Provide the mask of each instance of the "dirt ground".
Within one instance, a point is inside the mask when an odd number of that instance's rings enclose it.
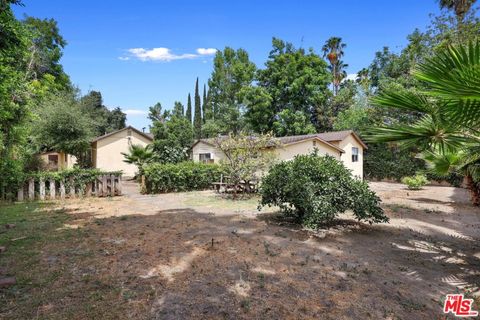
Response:
[[[15,288],[5,289],[0,302],[0,318],[83,318],[178,319],[444,319],[442,308],[444,295],[448,293],[463,293],[476,299],[476,311],[480,306],[480,210],[469,205],[467,192],[463,189],[444,187],[428,187],[419,191],[408,191],[401,184],[371,183],[371,187],[383,200],[383,206],[391,220],[388,224],[370,225],[356,222],[347,215],[334,227],[314,233],[278,220],[274,208],[257,212],[257,198],[233,202],[208,191],[158,195],[139,195],[134,184],[126,185],[126,196],[109,199],[82,199],[53,204],[57,209],[67,213],[68,217],[56,231],[75,230],[68,239],[60,242],[45,241],[41,244],[33,278],[54,275],[41,286],[22,282]],[[0,267],[12,268],[15,262],[4,262],[0,256]],[[19,297],[26,294],[25,307]]]

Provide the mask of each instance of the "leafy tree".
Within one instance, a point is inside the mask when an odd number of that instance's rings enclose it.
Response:
[[[57,23],[54,19],[40,19],[27,16],[23,22],[30,31],[32,36],[30,48],[29,47],[30,56],[28,64],[28,71],[33,79],[41,79],[45,74],[49,74],[55,76],[55,81],[60,85],[62,89],[71,89],[70,78],[66,75],[60,62],[63,53],[61,52],[68,42],[61,36]]]
[[[151,130],[154,135],[153,149],[156,161],[163,163],[175,163],[183,161],[188,158],[188,151],[193,142],[193,128],[191,123],[186,118],[173,115],[168,115],[161,121],[154,121]]]
[[[191,123],[192,123],[192,106],[190,92],[188,95],[187,106],[187,108],[185,116],[187,120]]]
[[[254,78],[256,67],[249,59],[248,53],[242,49],[235,50],[231,48],[227,47],[222,51],[217,51],[214,60],[214,68],[208,83],[210,94],[208,100],[209,107],[212,111],[212,120],[216,122],[214,126],[221,130],[219,133],[239,132],[243,126],[243,119],[241,111],[242,105],[242,98],[240,94],[242,88],[249,86]]]
[[[271,99],[271,109],[274,115],[285,109],[288,109],[294,112],[299,111],[303,112],[315,124],[322,105],[324,105],[329,94],[328,87],[330,78],[325,61],[311,49],[307,52],[303,48],[297,49],[290,43],[287,43],[277,38],[273,38],[272,43],[272,49],[265,65],[266,68],[258,71],[258,86],[266,90],[260,92],[263,96],[266,91]],[[269,122],[273,125],[273,119]],[[247,109],[251,107],[247,104]]]
[[[59,151],[76,156],[80,165],[83,167],[89,166],[88,157],[88,152],[90,149],[90,143],[94,136],[94,130],[92,122],[88,115],[84,113],[78,102],[74,98],[72,94],[66,93],[47,97],[43,102],[39,111],[38,117],[34,124],[34,141],[39,148],[45,150],[52,150]]]
[[[151,145],[144,147],[141,145],[136,145],[134,144],[129,146],[129,153],[121,153],[124,157],[124,162],[137,166],[139,175],[143,175],[145,165],[150,163],[154,161],[154,155]]]
[[[294,218],[298,222],[310,228],[317,228],[323,224],[333,221],[338,215],[348,210],[352,210],[356,219],[366,221],[370,223],[388,222],[388,218],[381,209],[379,197],[369,189],[367,182],[354,178],[349,170],[339,161],[329,156],[323,157],[316,154],[309,155],[298,155],[291,161],[284,161],[273,166],[263,180],[260,192],[262,206],[279,206],[285,216]]]
[[[93,125],[95,135],[98,136],[117,130],[124,128],[126,125],[126,114],[122,112],[120,108],[118,107],[110,111],[103,103],[101,92],[97,91],[91,91],[80,99],[80,105],[83,110],[90,118]]]
[[[166,113],[167,112],[162,110],[162,106],[160,102],[158,102],[153,106],[149,107],[149,111],[148,118],[153,122],[164,122]]]
[[[243,101],[246,106],[245,119],[248,124],[249,128],[255,132],[263,134],[271,131],[272,130],[275,117],[275,111],[272,106],[272,98],[265,88],[256,86],[256,87],[250,86],[252,87],[247,87],[242,90]]]
[[[300,135],[307,134],[311,134],[316,132],[314,127],[306,115],[301,111],[296,111],[294,112],[288,109],[285,109],[279,113],[277,118],[273,124],[273,130],[276,136]]]
[[[198,85],[198,78],[197,76],[195,87],[195,94],[194,99],[195,103],[194,124],[193,122],[195,136],[197,139],[201,138],[202,134],[202,121],[201,107],[201,103]]]
[[[248,182],[260,179],[259,174],[267,170],[273,163],[275,156],[273,152],[265,152],[266,149],[280,145],[278,141],[271,134],[261,135],[249,135],[242,133],[236,135],[230,134],[227,138],[223,137],[218,137],[214,139],[214,145],[226,155],[221,161],[222,166],[230,178],[230,183],[234,184],[234,198],[236,198],[238,192],[242,181]]]
[[[182,103],[178,101],[175,101],[172,113],[173,116],[180,117],[178,118],[184,117],[184,107]]]
[[[388,126],[381,126],[371,130],[369,140],[379,142],[386,142],[393,141],[400,142],[404,147],[415,146],[421,149],[424,153],[424,159],[428,161],[434,172],[438,174],[445,174],[457,170],[466,175],[469,188],[472,192],[472,198],[475,205],[480,205],[480,154],[478,146],[480,141],[477,128],[480,123],[480,81],[480,42],[469,45],[449,48],[420,64],[414,73],[414,77],[419,81],[424,82],[429,89],[421,92],[399,91],[385,91],[373,100],[374,104],[379,107],[395,108],[409,112],[419,112],[420,118],[411,124],[395,124]]]
[[[17,184],[21,178],[23,164],[21,160],[23,157],[22,147],[26,144],[27,131],[25,125],[30,116],[30,109],[28,103],[28,80],[27,67],[25,63],[28,58],[28,50],[29,40],[28,33],[23,26],[15,17],[10,7],[9,2],[1,2],[2,7],[0,11],[0,128],[0,197],[16,188]]]

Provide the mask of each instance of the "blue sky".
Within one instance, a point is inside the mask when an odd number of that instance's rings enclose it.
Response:
[[[116,1],[110,0],[98,1],[24,0],[25,7],[15,7],[16,14],[20,17],[24,14],[42,18],[53,18],[57,20],[62,34],[68,43],[62,59],[62,64],[74,83],[85,93],[91,90],[101,90],[105,105],[112,108],[118,106],[128,113],[128,123],[139,128],[148,127],[149,122],[146,117],[147,108],[159,101],[169,110],[177,99],[185,104],[188,92],[193,93],[195,80],[198,75],[201,84],[207,81],[212,69],[213,48],[221,49],[227,46],[246,49],[256,66],[262,68],[271,47],[271,38],[275,36],[303,47],[312,47],[319,53],[324,41],[331,36],[341,36],[347,45],[344,61],[349,64],[348,73],[352,74],[371,63],[375,52],[387,45],[396,52],[406,44],[406,36],[416,28],[424,29],[430,22],[429,14],[439,12],[436,0],[388,0],[284,1],[280,0],[272,1]]]

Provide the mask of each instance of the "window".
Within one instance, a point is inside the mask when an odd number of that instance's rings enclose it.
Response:
[[[199,156],[199,161],[205,163],[213,163],[213,159],[211,157],[211,153],[200,153]]]
[[[359,149],[355,147],[352,147],[352,162],[358,162],[359,156]]]
[[[316,141],[314,139],[313,144],[313,146],[316,147]]]

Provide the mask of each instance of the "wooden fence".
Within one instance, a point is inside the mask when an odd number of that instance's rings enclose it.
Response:
[[[96,178],[94,182],[87,183],[84,187],[76,187],[75,178],[71,177],[66,181],[65,179],[58,181],[52,179],[36,178],[38,179],[31,178],[25,182],[23,186],[17,191],[17,200],[19,201],[30,200],[49,200],[82,197],[95,197],[118,196],[122,194],[122,183],[121,176],[111,175],[101,175]]]

